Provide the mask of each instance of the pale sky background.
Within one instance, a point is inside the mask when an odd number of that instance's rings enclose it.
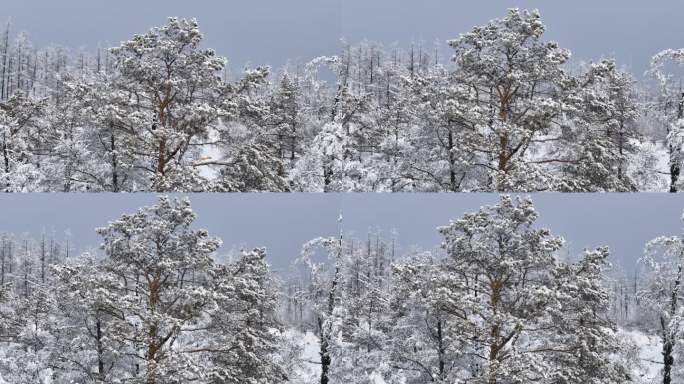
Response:
[[[346,233],[365,239],[369,228],[376,228],[388,235],[394,228],[398,233],[398,254],[405,252],[415,245],[426,250],[437,249],[441,240],[436,228],[460,217],[463,213],[477,210],[481,206],[496,203],[500,197],[494,194],[253,194],[190,194],[190,199],[198,218],[196,225],[223,239],[222,254],[232,249],[266,246],[270,263],[278,270],[285,270],[299,254],[303,243],[318,236],[335,236],[338,232],[337,218],[341,209],[344,218],[343,225]],[[633,270],[646,242],[660,235],[678,235],[682,233],[682,210],[684,206],[684,194],[576,194],[540,193],[531,195],[540,216],[538,224],[567,239],[568,245],[564,253],[574,256],[586,249],[608,244],[612,251],[611,262],[629,272]],[[138,207],[155,203],[158,197],[153,194],[6,194],[0,197],[0,232],[30,233],[37,237],[44,230],[56,233],[59,239],[68,229],[72,237],[72,253],[100,245],[100,239],[93,228],[104,226],[124,213],[134,212]]]
[[[423,41],[428,47],[436,41],[441,43],[491,19],[505,15],[506,9],[512,7],[539,8],[547,26],[547,38],[559,41],[562,47],[571,49],[575,59],[594,61],[606,55],[613,56],[639,76],[646,70],[651,56],[664,48],[678,48],[682,45],[684,4],[681,0],[586,0],[562,1],[520,0],[516,1],[436,0],[415,1],[401,0],[237,0],[227,1],[193,0],[116,0],[4,0],[0,9],[0,21],[12,16],[16,30],[27,30],[38,47],[53,43],[75,48],[81,47],[93,49],[100,43],[104,46],[115,45],[137,33],[143,33],[151,27],[164,24],[168,16],[196,17],[206,37],[206,45],[229,59],[232,69],[242,68],[247,62],[280,66],[289,58],[307,60],[317,56],[337,53],[343,36],[353,43],[365,39],[408,46],[411,41]]]

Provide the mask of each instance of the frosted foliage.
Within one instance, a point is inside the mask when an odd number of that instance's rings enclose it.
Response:
[[[25,33],[15,37],[6,30],[6,46],[0,39],[0,75],[0,126],[2,133],[1,187],[7,191],[122,191],[231,192],[274,191],[373,192],[568,191],[577,192],[676,191],[680,188],[682,100],[676,66],[682,63],[682,50],[668,49],[654,56],[648,78],[640,82],[609,57],[589,64],[572,61],[570,51],[547,39],[547,27],[537,10],[509,9],[503,16],[459,34],[456,30],[444,48],[412,43],[409,48],[366,41],[353,44],[343,40],[339,54],[292,61],[281,68],[247,67],[240,73],[230,72],[226,60],[207,47],[197,21],[174,18],[107,50],[70,52],[60,47],[36,48]]]
[[[157,204],[123,216],[97,231],[102,235],[104,257],[83,256],[56,261],[54,245],[31,246],[26,241],[21,263],[13,262],[23,272],[7,275],[3,268],[3,280],[8,283],[2,290],[3,331],[12,335],[0,360],[0,378],[19,383],[199,383],[277,383],[286,380],[285,359],[278,353],[285,342],[277,313],[278,291],[266,260],[266,251],[260,248],[242,252],[235,262],[218,263],[215,254],[221,242],[203,230],[193,228],[195,216],[188,201],[161,197]],[[8,238],[2,237],[3,266],[7,265]],[[37,260],[31,259],[31,252],[36,248],[41,256]],[[25,269],[33,263],[37,268]]]

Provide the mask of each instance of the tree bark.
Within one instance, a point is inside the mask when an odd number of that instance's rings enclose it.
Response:
[[[113,126],[110,123],[110,150],[112,154],[111,164],[112,168],[112,192],[119,192],[120,189],[119,184],[118,158],[116,152],[116,143]]]
[[[660,315],[663,343],[663,362],[664,366],[663,371],[663,384],[671,384],[671,373],[674,362],[673,350],[674,348],[673,335],[671,335],[669,325],[664,317]],[[683,266],[679,264],[676,278],[672,290],[670,300],[670,318],[675,315],[677,310],[679,290],[680,288],[682,276]]]
[[[672,354],[673,350],[673,344],[671,340],[671,336],[668,332],[668,326],[663,316],[661,316],[660,319],[662,331],[663,345],[662,351],[664,368],[663,366],[663,384],[671,384],[671,371],[674,364],[674,358]]]
[[[7,97],[5,77],[7,72],[7,60],[9,47],[9,43],[10,23],[8,22],[6,27],[2,63],[2,72],[0,80],[0,99],[4,100]]]
[[[329,354],[328,347],[327,335],[325,335],[325,331],[323,328],[323,324],[322,319],[319,318],[318,321],[320,333],[321,334],[320,353],[319,351],[321,362],[321,375],[320,384],[329,384],[329,368],[331,364],[331,358]]]
[[[458,189],[456,179],[456,175],[454,170],[455,162],[454,153],[453,155],[454,145],[453,134],[450,128],[449,130],[448,137],[449,154],[448,154],[450,170],[449,168],[450,186],[451,192],[458,192]]]
[[[98,375],[100,380],[104,381],[105,376],[104,367],[103,349],[102,340],[102,336],[101,321],[99,315],[99,309],[98,311],[96,323],[97,350],[98,356]]]
[[[445,351],[444,342],[443,340],[442,321],[438,319],[437,328],[438,345],[439,363],[439,371],[440,379],[445,379],[445,357],[444,359]]]
[[[681,170],[680,164],[681,160],[681,153],[680,155],[681,148],[675,148],[671,145],[669,146],[670,156],[670,188],[669,192],[674,193],[678,192],[678,188],[677,184],[680,176]],[[678,107],[678,120],[681,120],[684,115],[684,93],[682,93]]]
[[[498,324],[494,324],[490,330],[490,335],[491,339],[489,348],[488,363],[489,371],[487,384],[497,384],[496,372],[498,368],[498,354],[501,348],[499,344],[500,334],[500,328]],[[493,313],[493,317],[496,318],[497,310],[499,302],[501,282],[497,281],[493,281],[490,285],[491,295],[490,303]]]

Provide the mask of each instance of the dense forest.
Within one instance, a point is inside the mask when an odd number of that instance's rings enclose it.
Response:
[[[277,67],[250,64],[237,70],[206,44],[198,20],[171,17],[146,31],[124,31],[124,42],[87,49],[52,45],[38,46],[10,20],[0,24],[0,194],[24,192],[156,192],[154,203],[118,217],[104,217],[95,232],[100,242],[85,247],[69,233],[18,233],[20,222],[0,216],[0,384],[627,384],[684,384],[684,228],[652,229],[646,238],[668,231],[637,248],[625,241],[628,225],[647,227],[646,219],[603,225],[599,245],[611,237],[639,258],[635,266],[613,262],[630,257],[605,246],[575,252],[553,228],[545,228],[529,192],[678,192],[684,189],[684,47],[653,51],[646,73],[637,73],[610,56],[577,59],[559,42],[550,40],[539,10],[505,9],[485,24],[444,37],[444,44],[405,41],[391,44],[341,39],[335,55],[299,58]],[[323,212],[302,204],[319,218],[305,222],[316,230],[298,239],[287,231],[266,233],[264,223],[279,214],[293,230],[300,226],[286,214],[269,210],[267,219],[248,216],[255,211],[224,209],[212,228],[202,229],[189,198],[173,197],[177,192],[496,192],[495,202],[436,226],[430,250],[399,242],[399,234],[373,230],[355,235],[341,213],[331,233],[320,233]],[[259,245],[277,237],[297,250],[259,248],[225,250],[215,229],[241,230],[246,221],[258,227]],[[660,219],[683,207],[648,206]],[[33,229],[64,216],[45,211],[55,217],[28,220]],[[289,265],[281,270],[270,267],[280,252]],[[554,223],[571,223],[566,206]],[[392,206],[392,214],[410,214],[402,207]]]
[[[375,42],[343,43],[338,56],[314,58],[275,69],[260,65],[229,76],[226,60],[202,45],[203,36],[196,21],[170,18],[167,23],[109,49],[71,51],[61,46],[34,47],[26,33],[15,34],[10,22],[0,36],[0,139],[2,146],[0,189],[6,191],[362,191],[677,191],[681,189],[683,103],[679,65],[684,63],[684,50],[666,50],[653,57],[650,71],[638,80],[612,59],[600,59],[592,63],[572,62],[570,51],[544,37],[545,27],[538,11],[511,9],[502,17],[448,40],[449,55],[422,44],[385,47]]]
[[[684,295],[681,288],[684,259],[684,236],[660,237],[646,244],[637,274],[627,276],[610,267],[610,250],[604,246],[575,255],[562,255],[563,238],[537,225],[538,215],[530,198],[501,197],[497,204],[480,208],[437,228],[443,242],[433,251],[397,252],[396,239],[371,232],[365,240],[347,235],[341,217],[339,233],[305,242],[290,271],[271,272],[264,248],[246,250],[232,257],[220,256],[221,240],[193,224],[196,218],[188,199],[159,198],[156,204],[125,215],[96,230],[102,239],[101,251],[77,254],[55,236],[2,235],[0,241],[0,383],[24,384],[109,383],[374,383],[471,383],[502,384],[525,383],[676,383],[684,379],[681,360]]]

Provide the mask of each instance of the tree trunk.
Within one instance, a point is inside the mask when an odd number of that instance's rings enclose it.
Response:
[[[328,344],[327,335],[323,327],[323,321],[319,316],[318,321],[319,329],[321,337],[320,347],[321,371],[321,375],[320,384],[328,384],[329,382],[328,373],[329,375],[329,368],[331,364],[331,358],[329,354],[328,348]]]
[[[681,160],[680,155],[681,148],[675,148],[671,145],[669,146],[670,156],[670,188],[669,192],[674,193],[678,192],[678,188],[677,184],[680,176],[681,171],[680,164]],[[682,119],[684,115],[684,93],[682,93],[678,107],[678,120]]]
[[[13,93],[12,84],[12,72],[13,58],[9,56],[7,75],[7,87],[6,94],[5,98],[9,98],[12,94]]]
[[[455,164],[455,160],[453,152],[454,146],[453,134],[450,128],[449,130],[448,137],[449,155],[448,153],[449,162],[449,166],[450,186],[451,192],[458,192],[458,188],[456,184],[456,175],[454,169]]]
[[[112,188],[113,192],[119,192],[118,169],[118,161],[116,153],[116,148],[115,137],[113,129],[110,122],[110,149],[112,153]]]
[[[5,280],[5,267],[6,251],[6,247],[5,243],[6,241],[4,237],[3,238],[2,242],[1,257],[1,271],[0,286],[4,286]]]
[[[498,324],[494,324],[491,328],[490,333],[491,340],[489,348],[488,363],[489,371],[487,384],[497,384],[496,372],[498,369],[498,354],[501,348],[499,344],[500,334],[500,328]],[[491,294],[490,303],[494,318],[496,318],[500,295],[500,291],[501,283],[498,281],[493,281],[490,285]]]
[[[104,381],[105,376],[104,367],[103,351],[102,338],[101,321],[99,315],[99,311],[98,311],[96,323],[96,334],[97,342],[98,364],[98,375],[100,380]]]
[[[293,122],[291,128],[292,137],[291,146],[291,150],[290,159],[293,163],[296,157],[296,123]]]
[[[674,346],[673,337],[670,333],[669,324],[666,324],[666,319],[662,316],[660,316],[663,342],[663,362],[664,366],[663,371],[663,384],[671,384],[671,371],[674,364],[674,359],[673,352]],[[677,271],[677,276],[674,282],[670,299],[670,319],[675,315],[677,311],[679,290],[681,285],[683,266],[680,264]]]
[[[13,255],[12,242],[11,240],[9,241],[7,249],[8,249],[7,253],[8,263],[8,273],[11,275],[13,271]]]
[[[444,357],[445,353],[444,341],[443,340],[442,321],[438,319],[437,328],[438,345],[439,363],[439,371],[440,379],[444,380],[445,378],[444,372],[445,368],[445,361]]]
[[[663,330],[663,338],[664,340],[662,352],[663,356],[663,362],[664,366],[663,371],[663,384],[671,384],[671,371],[674,364],[673,349],[673,345],[670,339],[670,335],[668,335],[665,328]],[[664,328],[664,320],[661,316],[661,324]]]
[[[331,363],[331,358],[329,354],[328,347],[329,342],[328,338],[330,337],[324,326],[323,320],[319,316],[318,320],[319,330],[321,341],[320,348],[321,368],[321,384],[328,384],[329,382],[328,374]],[[328,303],[327,314],[330,318],[334,312],[335,306],[335,299],[337,287],[339,283],[339,279],[341,264],[343,237],[343,233],[340,229],[339,248],[336,257],[335,271],[328,297]]]
[[[7,60],[9,47],[9,43],[10,23],[8,22],[6,27],[2,61],[2,72],[0,80],[0,99],[4,100],[7,97],[5,77],[7,72]]]
[[[161,347],[158,343],[159,335],[159,330],[157,324],[151,324],[147,332],[147,349],[145,357],[146,373],[146,384],[156,384],[156,364],[157,354]],[[148,309],[154,314],[156,311],[160,296],[159,297],[160,282],[158,277],[152,278],[148,288],[149,292],[148,305]]]
[[[157,153],[158,160],[156,172],[158,176],[164,176],[165,172],[167,159],[166,154],[167,150],[166,145],[166,137],[160,137],[160,141],[158,147],[158,155]],[[167,99],[161,102],[158,108],[158,125],[162,127],[166,127],[166,118],[165,109],[168,105],[168,95],[170,94],[170,90],[167,90]]]
[[[329,188],[330,184],[332,184],[334,173],[330,164],[327,163],[323,165],[324,185],[324,192],[331,192]],[[332,164],[332,159],[328,161]]]
[[[671,176],[669,193],[677,193],[678,191],[677,183],[679,178],[680,172],[680,168],[671,157],[670,166],[670,174]]]
[[[619,148],[619,156],[620,156],[618,164],[618,179],[621,180],[623,179],[623,167],[624,145],[624,122],[620,120],[620,125],[619,140],[618,144]]]
[[[7,140],[6,133],[3,132],[3,154],[5,173],[9,174],[10,171],[9,156],[7,145]]]
[[[166,141],[165,139],[161,139],[158,148],[158,155],[157,174],[161,176],[164,176],[166,164]]]

